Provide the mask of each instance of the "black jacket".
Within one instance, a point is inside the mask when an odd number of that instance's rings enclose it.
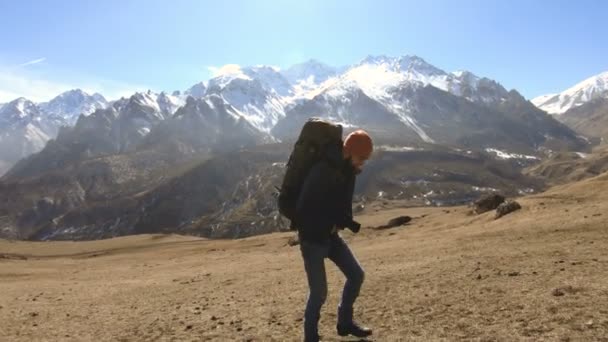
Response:
[[[308,174],[302,186],[296,205],[295,227],[297,227],[300,239],[310,241],[321,241],[330,239],[334,226],[341,228],[350,227],[354,224],[352,213],[352,203],[356,174],[350,160],[345,160],[342,156],[342,151],[336,149],[328,151],[328,158],[315,164]]]

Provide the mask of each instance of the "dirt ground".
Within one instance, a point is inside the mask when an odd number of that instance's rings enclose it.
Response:
[[[356,318],[374,329],[373,341],[608,341],[608,175],[556,188],[545,193],[518,199],[524,208],[495,221],[492,212],[473,216],[466,207],[369,209],[357,218],[365,225],[359,235],[343,232],[367,274],[355,311]],[[90,242],[22,242],[0,241],[0,341],[302,341],[302,320],[307,290],[299,248],[286,245],[291,233],[278,233],[231,241],[216,241],[173,235],[145,235]],[[329,298],[323,309],[320,328],[324,341],[357,340],[338,337],[335,332],[336,309],[344,279],[338,269],[328,261]],[[385,230],[370,229],[398,215],[408,215],[414,218],[408,225]]]

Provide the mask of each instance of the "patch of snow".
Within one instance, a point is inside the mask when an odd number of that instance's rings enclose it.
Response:
[[[532,103],[539,108],[551,114],[561,115],[570,109],[581,105],[596,98],[603,97],[608,98],[608,71],[597,75],[590,77],[558,94],[541,95],[531,100]]]
[[[486,152],[495,154],[499,159],[520,159],[535,160],[539,160],[539,158],[535,156],[526,155],[520,154],[510,153],[496,149],[492,148],[486,148],[485,150]]]
[[[472,186],[472,190],[478,192],[498,192],[498,189],[497,189],[490,187],[482,187]]]
[[[397,152],[402,152],[417,151],[422,150],[424,149],[414,147],[402,146],[382,145],[379,146],[375,148],[382,151]]]

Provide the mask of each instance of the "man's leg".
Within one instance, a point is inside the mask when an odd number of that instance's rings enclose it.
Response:
[[[329,253],[329,258],[333,261],[346,277],[346,280],[343,291],[341,301],[338,308],[338,334],[343,335],[352,334],[356,336],[363,337],[367,336],[371,334],[371,330],[367,328],[360,328],[353,320],[353,306],[359,294],[365,275],[364,271],[350,249],[341,237],[337,236],[332,239],[331,247]]]
[[[327,296],[327,284],[324,260],[328,256],[329,244],[324,244],[301,241],[300,246],[302,254],[309,287],[309,294],[305,311],[304,326],[305,341],[318,341],[318,324],[320,317],[320,312]]]
[[[329,258],[333,261],[346,277],[346,281],[343,289],[342,298],[339,306],[338,317],[339,323],[351,323],[353,316],[353,306],[359,294],[364,278],[364,271],[350,249],[340,236],[333,238],[329,254]]]

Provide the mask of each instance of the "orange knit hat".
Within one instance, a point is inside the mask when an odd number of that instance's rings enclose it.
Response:
[[[370,157],[373,151],[373,143],[371,138],[369,134],[363,130],[356,130],[348,135],[345,140],[344,145],[348,152],[353,155],[366,159]]]

